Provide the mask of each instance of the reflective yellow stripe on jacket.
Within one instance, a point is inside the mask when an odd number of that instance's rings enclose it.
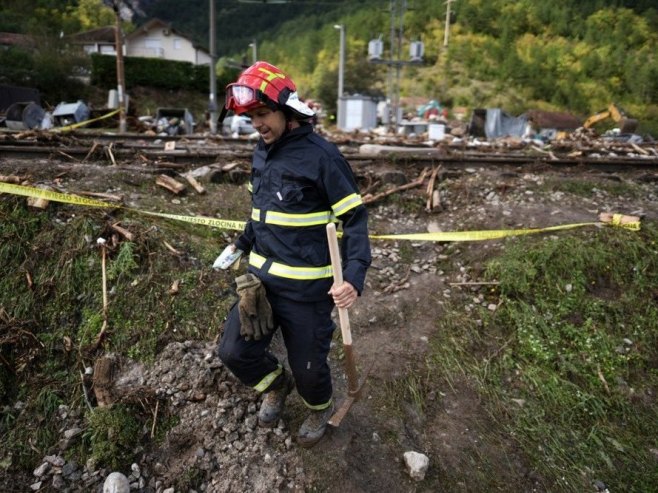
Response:
[[[333,276],[332,266],[330,265],[319,267],[302,267],[290,266],[277,262],[272,262],[269,268],[268,273],[275,276],[280,277],[299,280],[314,280],[328,278]],[[257,268],[261,269],[267,260],[266,258],[252,251],[249,256],[249,264]]]
[[[281,226],[304,227],[327,224],[332,221],[336,221],[335,217],[331,211],[325,211],[303,214],[294,214],[272,211],[266,211],[265,216],[265,223],[269,224],[273,224]],[[261,210],[254,208],[251,215],[252,220],[260,222]]]
[[[332,205],[332,209],[334,213],[337,217],[354,208],[362,204],[363,202],[361,196],[355,193],[350,195],[349,195],[338,202]]]

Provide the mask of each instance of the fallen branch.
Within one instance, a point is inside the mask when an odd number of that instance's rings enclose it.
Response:
[[[642,148],[636,144],[635,143],[631,143],[631,146],[638,152],[644,155],[648,155],[650,154],[649,151],[646,150]]]
[[[80,191],[75,193],[79,194],[77,195],[89,196],[115,202],[122,202],[124,197],[111,194],[98,192],[92,192]]]
[[[109,146],[106,146],[105,149],[106,152],[110,158],[111,161],[114,166],[118,165],[117,164],[116,161],[112,152],[112,149],[113,143],[110,143]]]
[[[79,161],[79,160],[69,154],[66,153],[60,150],[59,150],[56,152],[68,158],[73,161]]]
[[[485,282],[487,281],[483,281],[477,282],[478,281],[473,281],[471,282],[455,282],[449,283],[449,285],[454,286],[469,286],[490,285],[498,285],[501,283],[497,281]]]
[[[418,187],[422,185],[428,172],[428,168],[424,168],[419,177],[411,182],[388,190],[375,195],[366,195],[363,199],[363,204],[369,204],[374,202],[380,199],[398,192],[407,190]]]
[[[176,255],[182,255],[182,252],[178,250],[170,244],[165,240],[163,240],[163,242],[166,248]]]
[[[155,430],[156,426],[158,413],[159,407],[159,400],[157,400],[156,403],[156,407],[154,413],[153,422],[151,430],[151,439],[153,439],[155,434]]]
[[[434,202],[434,189],[437,176],[438,172],[441,168],[440,164],[434,168],[431,175],[427,188],[427,194],[426,211],[430,212],[436,205],[439,205],[438,202]]]
[[[112,224],[110,227],[114,230],[120,234],[129,241],[133,241],[134,239],[134,235],[129,231],[119,226],[119,222]]]
[[[101,329],[97,336],[96,340],[93,346],[94,349],[98,349],[106,335],[108,322],[107,318],[108,312],[107,278],[106,273],[106,241],[102,238],[98,238],[97,243],[100,247],[101,251],[102,283],[102,288],[103,306],[102,310],[103,322]]]
[[[361,193],[361,196],[364,197],[371,194],[371,192],[377,188],[378,188],[381,183],[381,181],[377,179],[373,179],[372,177],[368,176],[368,183],[365,187]]]
[[[92,146],[87,154],[83,159],[82,162],[84,162],[94,153],[98,146],[98,142],[94,141],[93,145]]]

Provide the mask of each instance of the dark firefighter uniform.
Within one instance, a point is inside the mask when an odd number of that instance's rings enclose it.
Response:
[[[335,146],[316,134],[310,124],[302,124],[268,146],[261,139],[254,153],[250,186],[252,190],[252,214],[243,233],[235,245],[249,255],[249,271],[258,276],[266,287],[268,299],[272,307],[275,325],[280,327],[287,349],[289,363],[300,395],[310,409],[321,410],[331,405],[332,388],[330,371],[327,361],[334,325],[330,315],[335,304],[328,292],[334,283],[325,225],[332,221],[340,221],[343,233],[341,248],[344,280],[353,285],[360,294],[363,290],[366,272],[371,260],[367,226],[367,210],[363,204],[350,166]],[[268,350],[272,334],[260,340],[246,341],[239,333],[239,315],[234,306],[228,316],[219,350],[221,359],[242,382],[264,393],[282,372],[282,366]]]

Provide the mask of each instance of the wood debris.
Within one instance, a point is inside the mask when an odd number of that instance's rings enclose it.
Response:
[[[182,175],[187,181],[195,190],[198,194],[205,194],[206,192],[205,188],[191,175],[188,173]]]
[[[48,206],[50,201],[44,198],[38,197],[27,197],[27,204],[29,207],[46,210]],[[53,188],[45,185],[41,185],[37,188],[50,191],[53,191]]]
[[[108,201],[115,202],[122,202],[124,197],[107,193],[95,192],[80,191],[75,193],[79,195],[94,197]]]
[[[25,178],[17,175],[0,175],[0,182],[2,182],[14,184],[19,184],[26,180]]]
[[[404,185],[402,185],[374,195],[369,194],[363,197],[363,203],[366,204],[372,203],[380,199],[398,192],[407,190],[418,187],[422,185],[429,170],[425,167],[418,178]]]
[[[134,241],[134,234],[127,230],[119,226],[120,222],[118,222],[111,225],[110,226],[112,229],[120,234],[129,241]]]
[[[182,255],[183,252],[179,251],[165,240],[163,240],[163,243],[167,249],[176,255]]]
[[[163,174],[160,174],[156,179],[156,184],[170,191],[175,194],[179,194],[185,190],[186,188],[185,184],[179,182],[173,178]]]

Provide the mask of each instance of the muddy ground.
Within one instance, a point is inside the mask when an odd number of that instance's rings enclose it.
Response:
[[[193,491],[460,492],[480,491],[488,475],[490,491],[524,492],[552,490],[521,455],[513,438],[498,431],[497,417],[486,412],[472,382],[447,380],[444,375],[426,375],[424,362],[447,306],[461,306],[467,318],[478,304],[494,311],[498,300],[485,286],[477,285],[487,258],[504,247],[510,239],[445,243],[372,240],[373,262],[364,294],[350,311],[351,327],[361,373],[372,364],[362,399],[354,405],[340,427],[330,430],[320,443],[309,451],[297,447],[293,438],[306,413],[297,393],[290,396],[281,424],[273,430],[259,430],[254,422],[260,396],[238,385],[213,355],[213,339],[172,344],[163,350],[154,365],[146,367],[125,361],[121,370],[160,396],[162,404],[182,419],[160,446],[144,452],[131,470],[123,470],[137,491],[166,491],[177,486],[184,475],[195,473]],[[658,172],[651,169],[631,169],[611,172],[577,166],[557,168],[529,164],[484,166],[465,164],[441,169],[436,183],[442,199],[437,207],[426,211],[426,185],[403,191],[369,205],[371,233],[380,234],[531,228],[596,221],[601,211],[638,215],[654,221],[658,214]],[[85,191],[123,195],[130,207],[215,217],[228,197],[242,204],[229,207],[232,212],[248,210],[248,196],[240,185],[198,178],[208,190],[204,196],[190,192],[179,198],[153,184],[154,173],[140,171],[140,163],[75,162],[0,158],[0,174],[29,176],[31,184],[48,184],[70,193]],[[63,464],[55,465],[15,491],[46,490],[97,491],[109,470],[77,465],[78,476],[62,473]],[[434,380],[439,391],[426,395],[422,412],[413,402],[396,401],[396,385],[415,373]],[[421,482],[410,478],[402,455],[409,450],[426,454],[430,466]],[[346,393],[339,337],[331,353],[337,399]],[[354,163],[355,171],[364,187],[383,172],[381,164]],[[388,165],[411,181],[418,176],[423,164]],[[62,416],[62,432],[75,427],[75,416]],[[275,352],[282,353],[280,342],[275,344]],[[224,219],[245,220],[223,214]],[[56,460],[44,457],[44,463]]]

